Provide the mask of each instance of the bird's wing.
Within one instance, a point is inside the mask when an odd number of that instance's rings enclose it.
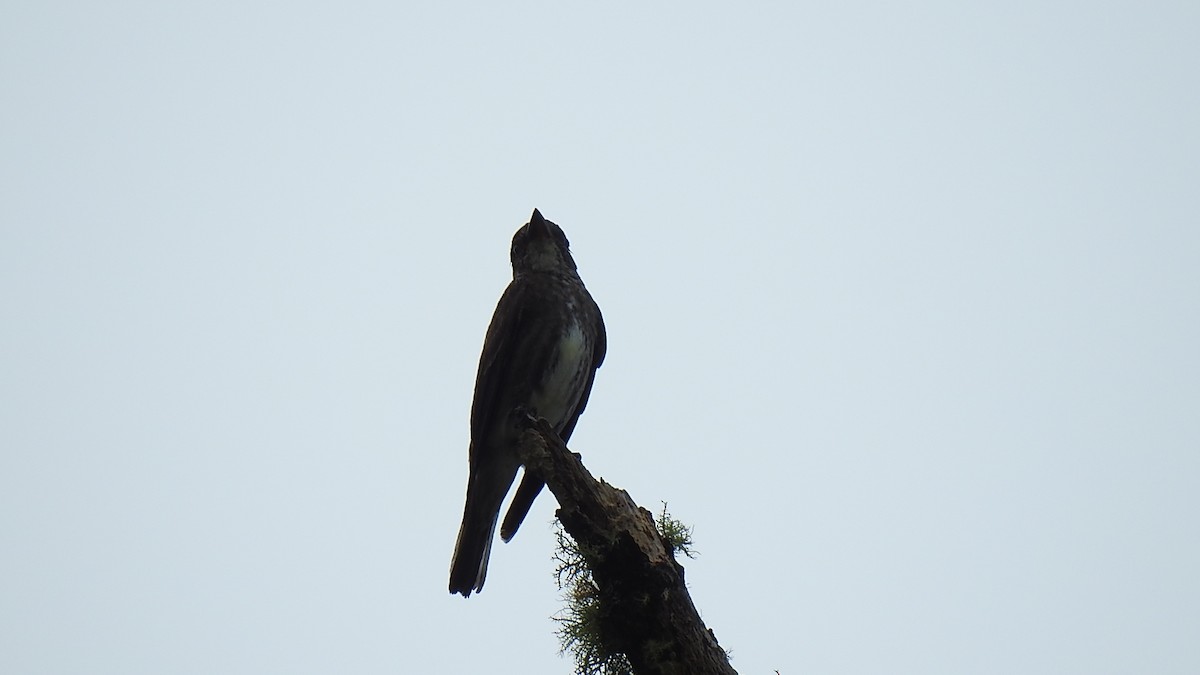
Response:
[[[598,328],[593,351],[592,367],[588,375],[588,379],[581,392],[580,398],[573,412],[569,417],[560,433],[560,437],[565,443],[569,440],[579,418],[586,407],[595,378],[596,370],[602,365],[606,352],[606,332],[601,313],[597,305],[593,301],[592,305],[596,320],[595,324]]]
[[[592,305],[596,315],[596,324],[598,327],[598,333],[596,337],[596,345],[594,351],[594,368],[599,368],[603,363],[606,353],[606,331],[603,319],[602,314],[597,304],[593,300]]]
[[[537,309],[541,303],[531,302],[532,286],[520,279],[514,279],[501,296],[486,335],[477,375],[471,414],[471,450],[470,463],[473,468],[481,458],[476,455],[487,450],[484,437],[493,427],[496,415],[508,415],[512,410],[505,410],[504,399],[512,398],[514,394],[511,390],[521,369],[544,367],[543,363],[521,362],[523,357],[543,358],[544,350],[517,349],[522,337],[529,335],[528,326],[537,319]]]

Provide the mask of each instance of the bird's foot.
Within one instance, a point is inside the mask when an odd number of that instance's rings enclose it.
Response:
[[[513,417],[518,421],[523,421],[535,423],[539,418],[536,408],[531,406],[519,405],[512,410]]]

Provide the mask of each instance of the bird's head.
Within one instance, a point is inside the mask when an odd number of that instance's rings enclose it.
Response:
[[[512,241],[510,256],[515,275],[527,272],[554,272],[575,273],[577,268],[569,250],[569,243],[562,229],[554,223],[547,220],[535,208],[529,222],[516,232]]]

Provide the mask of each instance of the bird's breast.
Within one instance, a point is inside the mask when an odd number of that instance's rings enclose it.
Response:
[[[587,379],[587,372],[591,365],[591,346],[587,336],[578,322],[571,322],[562,333],[553,348],[545,378],[533,394],[533,405],[540,415],[556,427],[561,427],[574,412]]]

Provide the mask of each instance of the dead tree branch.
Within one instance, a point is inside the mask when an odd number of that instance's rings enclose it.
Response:
[[[600,631],[605,649],[626,654],[637,675],[737,675],[714,635],[701,620],[684,583],[684,570],[654,525],[652,513],[634,503],[628,493],[593,477],[544,420],[529,418],[517,444],[526,469],[542,477],[558,501],[557,517],[582,551],[600,594]]]

